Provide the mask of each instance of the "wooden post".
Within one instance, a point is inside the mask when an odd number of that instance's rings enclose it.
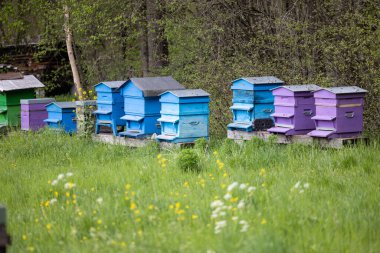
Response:
[[[7,235],[6,228],[6,208],[0,205],[0,253],[6,253],[6,246],[10,244],[11,243],[9,235]]]

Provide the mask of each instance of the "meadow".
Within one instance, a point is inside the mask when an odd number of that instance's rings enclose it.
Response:
[[[228,140],[212,140],[210,146],[197,145],[194,149],[197,156],[191,163],[199,164],[199,170],[182,171],[179,159],[181,149],[160,150],[154,144],[138,149],[106,145],[56,132],[25,133],[16,131],[0,139],[0,203],[6,204],[8,211],[8,229],[14,240],[9,252],[227,252],[379,252],[380,245],[380,142],[375,140],[368,145],[359,145],[337,150],[298,145],[280,145],[255,139],[240,145]]]

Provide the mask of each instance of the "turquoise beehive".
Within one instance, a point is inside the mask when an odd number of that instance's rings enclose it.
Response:
[[[232,100],[233,104],[230,108],[233,115],[233,123],[228,124],[228,129],[232,130],[247,131],[249,132],[255,130],[266,130],[274,125],[273,119],[271,115],[274,111],[274,97],[271,90],[284,84],[283,81],[273,76],[266,76],[262,77],[246,77],[237,79],[232,82],[233,99]]]
[[[44,120],[48,127],[55,130],[64,130],[65,132],[72,133],[76,132],[76,120],[75,122],[76,117],[75,108],[76,106],[74,102],[54,102],[46,105],[46,109],[48,114],[48,118]]]
[[[168,91],[162,94],[160,99],[161,105],[161,116],[158,120],[161,124],[161,134],[157,136],[157,141],[164,141],[176,143],[180,143],[193,142],[197,139],[202,138],[208,139],[209,125],[209,108],[210,94],[200,89],[187,89],[185,90],[174,90]]]
[[[168,90],[173,90],[186,89],[171,76],[164,76],[162,77],[153,77],[131,78],[124,84],[120,87],[121,93],[124,98],[124,116],[120,118],[125,122],[125,131],[119,134],[123,136],[135,138],[145,137],[161,131],[157,120],[160,116],[160,111],[161,105],[159,101],[159,95]]]

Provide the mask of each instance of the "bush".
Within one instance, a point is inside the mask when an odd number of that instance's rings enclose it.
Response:
[[[180,153],[178,158],[177,163],[180,169],[186,171],[199,171],[200,169],[200,161],[199,157],[196,152],[192,149],[182,149]]]

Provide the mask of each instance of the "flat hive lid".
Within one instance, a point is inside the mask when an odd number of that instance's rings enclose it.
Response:
[[[28,89],[41,88],[45,87],[35,76],[31,75],[25,75],[23,78],[7,80],[0,80],[0,91],[3,92],[15,90]]]
[[[50,106],[48,105],[54,104],[63,109],[66,109],[75,108],[76,106],[75,102],[55,102],[51,103],[45,106]]]
[[[78,106],[95,106],[96,104],[96,100],[87,100],[85,101],[77,101],[74,103]]]
[[[164,94],[168,92],[171,93],[177,97],[183,98],[188,97],[208,97],[211,95],[205,91],[201,89],[184,89],[182,90],[170,90],[165,92],[161,94],[160,95]]]
[[[56,101],[55,100],[54,98],[39,98],[37,99],[22,99],[20,100],[20,104],[48,104]]]
[[[139,89],[143,92],[144,96],[147,97],[157,96],[166,91],[171,90],[181,90],[186,88],[183,86],[172,77],[170,76],[164,76],[162,77],[152,77],[134,78],[130,78],[131,82]]]
[[[262,76],[260,77],[244,77],[237,79],[232,82],[234,82],[242,79],[252,84],[269,84],[284,83],[284,81],[283,81],[278,78],[274,76]]]
[[[321,89],[322,88],[317,85],[313,84],[307,84],[303,85],[290,85],[277,87],[271,90],[275,90],[280,88],[284,88],[289,90],[293,92],[311,92],[316,91]]]
[[[347,86],[345,87],[341,87],[323,88],[323,89],[335,94],[344,94],[361,93],[367,93],[368,91],[359,87],[355,86]]]
[[[103,81],[105,82],[101,82],[95,85],[96,86],[101,85],[99,84],[103,84],[112,89],[117,89],[121,87],[125,82],[126,84],[126,81]]]

